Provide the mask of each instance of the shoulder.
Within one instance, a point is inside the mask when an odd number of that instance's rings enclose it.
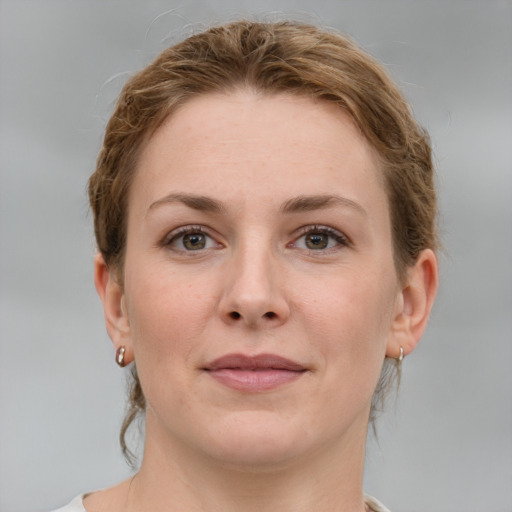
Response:
[[[373,497],[369,495],[365,494],[364,497],[365,504],[369,507],[372,512],[390,512],[389,509],[384,506],[380,501]]]
[[[84,493],[75,498],[67,505],[58,509],[57,509],[52,512],[86,512],[83,503]],[[375,498],[366,494],[364,496],[365,504],[367,504],[373,512],[390,512],[382,503]]]
[[[112,487],[82,494],[76,497],[67,505],[51,512],[66,512],[109,511],[111,512],[119,510],[123,510],[123,504],[129,488],[132,478],[130,478]]]
[[[83,499],[84,495],[82,494],[73,499],[69,504],[65,506],[53,511],[54,512],[86,512],[86,511],[83,504]]]

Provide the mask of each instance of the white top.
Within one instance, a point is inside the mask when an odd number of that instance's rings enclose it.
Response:
[[[78,496],[74,499],[67,505],[52,512],[87,512],[83,504],[84,494]],[[370,508],[373,512],[390,512],[385,506],[376,499],[366,494],[365,493],[364,497],[365,502]]]

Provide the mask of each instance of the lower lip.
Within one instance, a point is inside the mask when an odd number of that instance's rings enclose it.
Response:
[[[278,369],[243,370],[233,369],[221,369],[208,372],[215,380],[228,387],[236,390],[250,392],[256,392],[270,390],[294,381],[300,378],[304,372]]]

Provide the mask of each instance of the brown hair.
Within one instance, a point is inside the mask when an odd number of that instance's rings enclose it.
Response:
[[[98,158],[96,170],[90,178],[89,193],[98,247],[110,269],[116,272],[121,284],[126,238],[127,200],[138,157],[145,143],[168,116],[188,100],[197,95],[246,87],[269,94],[285,92],[328,101],[347,111],[380,157],[390,206],[395,265],[400,279],[404,278],[407,267],[413,265],[422,249],[428,248],[437,249],[436,216],[437,211],[431,151],[428,136],[413,118],[410,109],[401,92],[378,63],[344,36],[311,26],[290,22],[266,23],[240,21],[207,30],[163,51],[154,62],[130,79],[122,90],[114,112],[107,126],[103,147]],[[140,411],[146,410],[144,396],[134,365],[129,407],[121,431],[121,444],[126,458],[133,460],[125,441],[126,430]],[[370,422],[383,404],[386,389],[394,379],[393,361],[386,360],[374,397]]]

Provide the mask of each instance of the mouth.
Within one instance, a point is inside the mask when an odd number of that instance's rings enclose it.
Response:
[[[277,355],[269,354],[262,354],[254,356],[249,356],[242,354],[229,354],[216,359],[202,369],[218,382],[223,385],[239,391],[256,392],[270,390],[299,379],[307,370],[303,365]]]

